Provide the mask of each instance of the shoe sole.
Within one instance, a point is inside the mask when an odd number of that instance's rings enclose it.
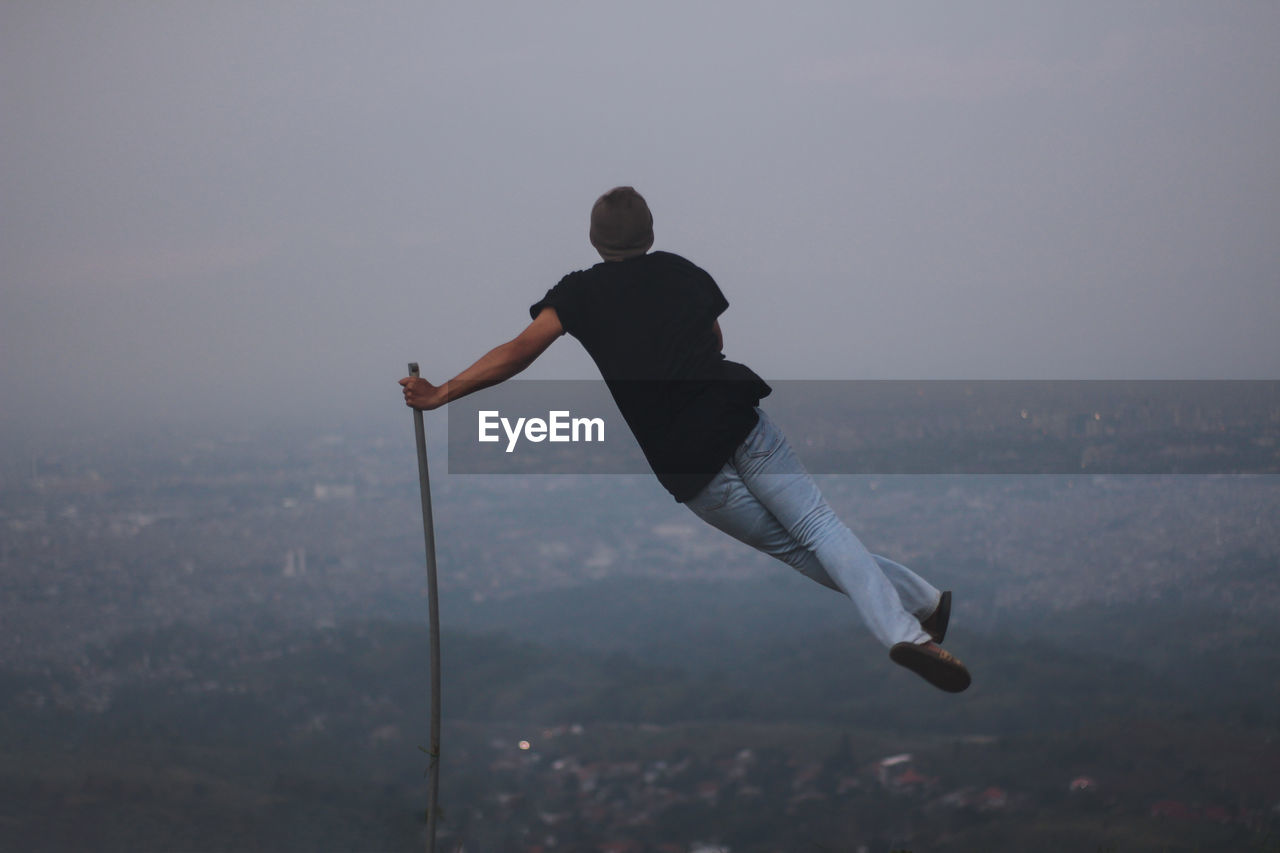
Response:
[[[937,626],[932,630],[924,628],[935,643],[941,644],[945,637],[949,623],[952,593],[948,590],[941,593],[940,601],[934,612],[924,621],[927,622],[937,618]]]
[[[891,648],[889,653],[891,660],[920,676],[937,688],[950,693],[958,693],[967,689],[971,683],[971,676],[962,663],[953,656],[939,649],[941,655],[927,651],[915,643],[897,643]]]

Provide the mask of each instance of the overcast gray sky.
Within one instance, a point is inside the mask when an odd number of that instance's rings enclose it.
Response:
[[[445,379],[524,325],[527,307],[565,273],[596,262],[586,238],[589,204],[614,184],[634,184],[654,209],[658,248],[685,254],[715,275],[733,306],[722,320],[729,354],[769,378],[1280,378],[1280,5],[1268,2],[601,3],[45,2],[11,0],[0,8],[0,427],[95,418],[147,422],[178,416],[272,422],[286,416],[341,420],[400,407],[396,379],[417,359],[430,379]],[[526,376],[592,376],[576,341],[562,340]]]

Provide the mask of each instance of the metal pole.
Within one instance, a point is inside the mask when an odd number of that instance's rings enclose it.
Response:
[[[439,611],[435,546],[423,412],[415,408],[414,416],[426,558],[428,590],[431,698],[430,703],[429,796],[427,813],[428,829],[428,852],[434,853],[436,847],[441,717],[440,679],[441,665],[439,634]],[[418,363],[409,363],[409,376],[419,378]]]

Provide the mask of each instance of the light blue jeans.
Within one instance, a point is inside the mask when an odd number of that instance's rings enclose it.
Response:
[[[919,623],[938,607],[941,592],[903,565],[868,552],[861,542],[833,512],[779,429],[759,408],[759,422],[712,481],[686,505],[703,520],[739,540],[790,565],[810,579],[848,595],[874,636],[887,647],[899,642],[922,643],[930,639]]]

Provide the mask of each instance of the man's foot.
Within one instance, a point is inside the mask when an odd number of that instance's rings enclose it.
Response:
[[[962,692],[970,686],[971,676],[963,663],[933,642],[929,642],[917,644],[902,642],[891,647],[889,654],[891,659],[896,663],[914,672],[939,689],[954,693]]]
[[[942,643],[948,627],[950,615],[952,591],[944,591],[936,608],[929,616],[921,621],[921,627],[932,639],[936,643]]]

